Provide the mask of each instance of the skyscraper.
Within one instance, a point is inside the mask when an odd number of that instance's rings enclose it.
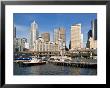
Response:
[[[15,53],[16,50],[16,28],[14,24],[13,29],[13,49]]]
[[[38,29],[38,25],[34,20],[31,24],[30,35],[30,49],[33,50],[35,49],[35,44],[36,38],[37,40],[39,36]]]
[[[54,29],[54,43],[58,44],[59,34],[59,30],[58,29]]]
[[[92,49],[90,48],[96,49],[97,47],[97,19],[93,20],[91,22],[91,30],[89,30],[88,34],[88,38],[87,42],[86,47]]]
[[[62,39],[65,44],[66,42],[66,36],[65,29],[60,27],[60,28],[54,30],[54,42],[58,44],[60,38],[61,39]]]
[[[81,48],[83,48],[83,34],[81,34]]]
[[[97,40],[97,19],[93,20],[92,19],[91,26],[92,32],[92,36],[94,40]]]
[[[62,39],[65,44],[66,42],[66,36],[65,29],[60,27],[59,30],[59,39]]]
[[[41,36],[44,40],[44,42],[49,42],[50,40],[50,34],[47,32],[43,33],[42,32]]]
[[[71,49],[76,49],[81,48],[81,24],[75,24],[71,26]]]
[[[69,49],[71,49],[71,40],[69,43]]]
[[[60,28],[54,30],[54,43],[58,44],[59,49],[58,47],[59,51],[60,49],[60,40],[62,40],[63,46],[66,46],[66,36],[65,29],[60,27]]]
[[[25,43],[27,43],[27,39],[25,38],[16,38],[16,51],[24,51],[25,47]]]
[[[89,39],[92,38],[92,30],[89,30],[88,33],[88,37],[86,45],[87,48],[90,48],[90,43]]]
[[[92,38],[92,30],[89,30],[88,33],[88,41],[91,36]]]
[[[16,37],[16,27],[14,25],[13,36],[15,39]]]

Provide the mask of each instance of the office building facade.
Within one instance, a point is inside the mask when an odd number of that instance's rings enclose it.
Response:
[[[91,30],[89,30],[88,34],[88,38],[87,42],[86,47],[92,49],[96,49],[97,47],[97,19],[95,19],[91,21]]]
[[[91,25],[92,32],[92,36],[94,40],[97,40],[97,19],[93,19],[95,20],[92,20]]]
[[[64,47],[66,47],[66,32],[65,32],[65,29],[61,27],[59,28],[54,30],[54,43],[57,45],[58,45],[58,50],[60,51],[61,46],[60,46],[60,43],[62,41]],[[60,40],[62,40],[60,41]]]
[[[36,43],[35,47],[35,51],[40,52],[45,52],[54,51],[58,51],[58,44],[56,44],[52,42],[48,41],[50,42],[45,42],[43,38],[41,37],[40,36],[38,40],[37,38],[35,45]]]
[[[15,53],[16,49],[15,51],[16,47],[16,28],[14,24],[13,29],[13,50]]]
[[[16,48],[15,46],[16,52],[21,52],[25,51],[25,44],[27,43],[27,39],[25,38],[16,38]]]
[[[82,47],[81,34],[81,24],[75,24],[71,26],[71,49],[77,49]]]
[[[41,36],[44,40],[44,42],[49,42],[50,40],[50,33],[46,32],[44,33],[42,33]]]

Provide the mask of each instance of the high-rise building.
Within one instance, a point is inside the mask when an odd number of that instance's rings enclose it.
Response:
[[[97,19],[93,20],[91,22],[91,30],[89,30],[88,34],[88,38],[87,42],[86,47],[91,49],[92,47],[94,49],[95,48],[96,50],[97,46]]]
[[[64,40],[62,41],[66,43],[66,36],[65,29],[60,27],[60,28],[54,30],[54,42],[58,44],[59,40],[60,39]]]
[[[81,24],[75,24],[71,26],[71,49],[76,49],[81,48],[81,43],[82,45],[81,40]]]
[[[34,50],[35,48],[35,44],[37,38],[38,40],[39,35],[38,30],[38,25],[34,20],[31,24],[30,35],[30,50]]]
[[[16,38],[16,51],[20,52],[18,51],[24,51],[25,47],[25,43],[27,43],[27,39],[25,38]]]
[[[92,30],[89,30],[88,33],[88,37],[86,45],[87,48],[90,48],[90,43],[89,39],[92,38]]]
[[[59,36],[59,30],[58,29],[54,29],[54,43],[58,44]]]
[[[89,30],[88,33],[88,41],[91,36],[92,38],[92,30]]]
[[[65,29],[60,27],[59,30],[59,39],[62,39],[63,42],[66,43],[66,36]]]
[[[58,45],[60,51],[60,43],[59,45],[61,39],[63,43],[63,46],[67,47],[66,46],[66,36],[65,29],[60,27],[60,28],[54,30],[54,43]]]
[[[97,40],[97,19],[93,20],[92,19],[91,26],[92,32],[92,36],[94,40]]]
[[[16,37],[16,27],[14,25],[13,36],[15,39]]]
[[[71,49],[71,40],[69,43],[69,49]]]
[[[13,49],[15,53],[16,50],[16,28],[14,24],[13,29]]]
[[[83,48],[83,34],[81,34],[81,48]]]
[[[92,48],[95,49],[97,48],[97,40],[94,40],[94,39],[90,37],[89,42],[90,46],[89,44],[89,48],[92,49]]]
[[[44,40],[44,42],[49,42],[50,40],[50,34],[47,32],[43,33],[42,32],[41,36]]]

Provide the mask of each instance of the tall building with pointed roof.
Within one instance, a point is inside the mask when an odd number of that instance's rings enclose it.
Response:
[[[31,24],[30,33],[30,49],[33,50],[35,49],[35,42],[37,38],[38,40],[39,34],[38,29],[38,25],[34,20]]]

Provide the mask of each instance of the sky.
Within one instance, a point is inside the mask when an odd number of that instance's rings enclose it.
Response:
[[[38,29],[39,33],[40,34],[44,32],[49,32],[50,34],[50,38],[52,42],[53,40],[53,30],[57,28],[62,27],[65,29],[66,33],[66,46],[69,47],[70,37],[70,35],[71,25],[79,23],[81,23],[81,32],[83,35],[83,39],[84,47],[86,46],[87,40],[87,34],[88,32],[91,28],[91,21],[95,19],[97,19],[97,14],[95,13],[14,13],[13,16],[13,22],[16,28],[16,37],[19,38],[27,38],[29,43],[29,32],[31,27],[31,23],[35,20],[38,25]]]

